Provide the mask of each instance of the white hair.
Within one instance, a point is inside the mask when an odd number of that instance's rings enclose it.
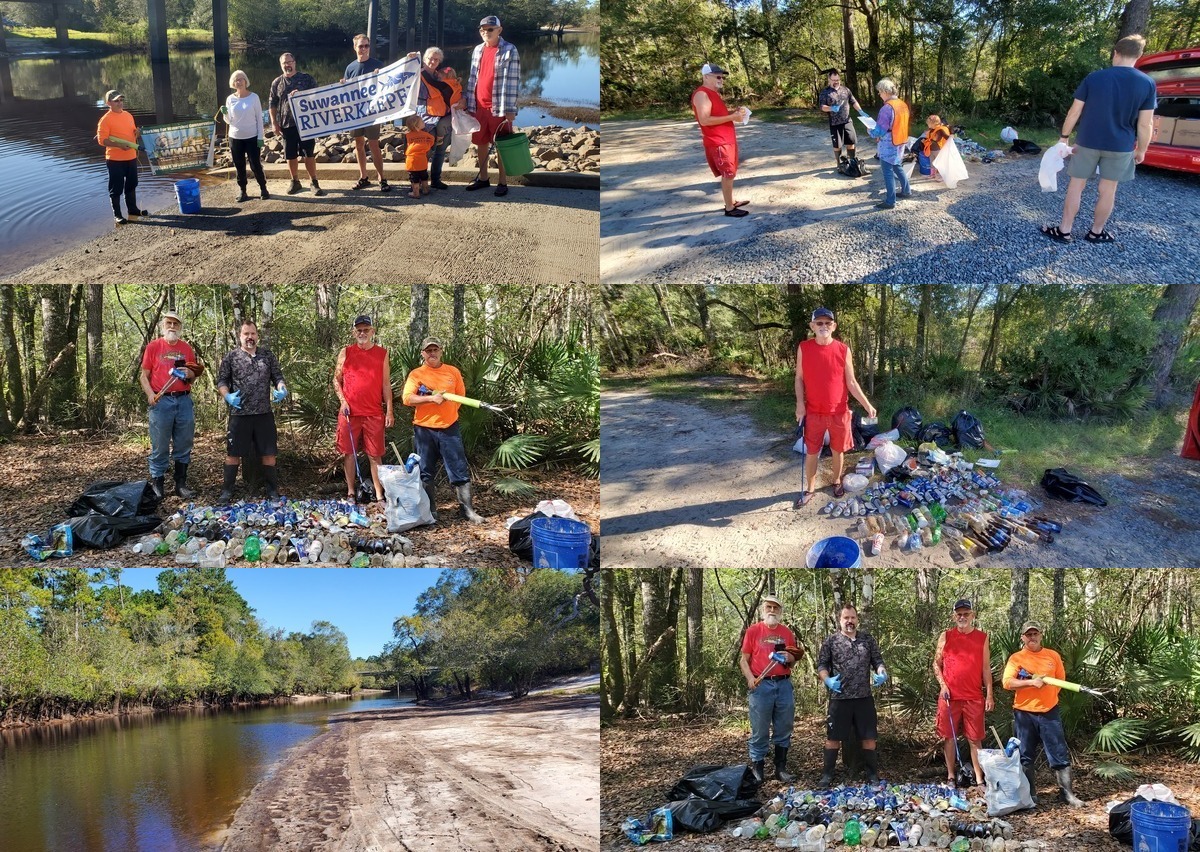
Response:
[[[876,83],[876,88],[879,93],[894,96],[898,95],[898,88],[894,82],[888,78],[882,78]]]
[[[444,53],[441,48],[435,46],[431,46],[423,53],[423,61],[427,63],[434,56],[436,56],[440,59],[444,59]]]
[[[248,77],[244,71],[239,69],[232,73],[229,79],[229,88],[236,89],[237,87],[235,81],[239,78],[246,80],[247,87],[249,87],[249,82]]]

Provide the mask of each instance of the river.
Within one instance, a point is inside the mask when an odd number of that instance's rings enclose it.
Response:
[[[77,723],[0,732],[0,848],[10,852],[202,852],[219,849],[239,804],[288,749],[320,733],[331,715],[367,709],[384,709],[410,703],[409,699],[371,698],[216,711],[188,711],[92,720]]]
[[[218,66],[211,52],[173,51],[166,70],[154,68],[146,55],[125,53],[102,56],[20,55],[0,62],[0,85],[11,90],[0,92],[0,276],[10,274],[112,230],[112,215],[107,195],[103,150],[93,140],[105,90],[119,87],[139,126],[213,115],[228,92],[229,69],[243,69],[265,105],[270,83],[279,74],[277,50],[234,50],[228,65]],[[562,36],[513,37],[522,59],[521,107],[517,127],[552,124],[577,127],[586,114],[573,115],[570,107],[586,107],[593,115],[599,106],[599,33],[567,33]],[[347,47],[296,49],[302,68],[320,83],[336,82],[354,55]],[[154,211],[174,203],[173,183],[179,176],[151,176],[143,166],[138,193],[139,204]],[[446,46],[446,64],[455,67],[465,84],[473,45]]]

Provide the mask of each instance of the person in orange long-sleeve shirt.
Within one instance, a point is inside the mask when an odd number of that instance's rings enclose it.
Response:
[[[473,523],[483,523],[484,519],[473,510],[469,468],[458,422],[459,403],[445,398],[444,392],[465,396],[465,385],[459,369],[442,362],[442,344],[437,338],[428,337],[421,344],[422,365],[412,370],[407,376],[402,394],[403,404],[414,408],[413,426],[415,451],[420,457],[422,484],[429,497],[431,510],[437,520],[434,478],[439,458],[444,465],[448,479],[453,486],[464,518]]]
[[[1063,801],[1073,807],[1082,807],[1084,803],[1073,794],[1069,752],[1058,707],[1059,687],[1047,683],[1042,679],[1047,676],[1065,681],[1065,669],[1059,653],[1042,646],[1042,632],[1039,624],[1028,620],[1021,628],[1022,649],[1012,654],[1006,664],[1002,681],[1004,688],[1013,691],[1014,732],[1021,743],[1021,761],[1035,805],[1037,801],[1034,762],[1038,745],[1042,746],[1049,765],[1055,773]]]

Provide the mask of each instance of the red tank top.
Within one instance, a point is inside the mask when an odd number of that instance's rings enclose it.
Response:
[[[736,132],[732,121],[710,126],[700,126],[704,146],[710,148],[736,143]],[[692,99],[699,92],[705,92],[711,102],[711,115],[716,117],[731,115],[719,93],[712,88],[700,86],[693,92]],[[699,124],[699,118],[693,99],[692,106],[694,114]]]
[[[387,352],[384,347],[376,345],[363,351],[357,344],[346,347],[342,378],[344,395],[350,407],[352,416],[375,416],[383,413],[383,365],[387,358]]]
[[[943,677],[949,688],[952,700],[974,700],[982,697],[983,681],[982,674],[984,646],[987,636],[984,631],[976,629],[966,634],[961,633],[956,627],[946,631],[943,652],[942,667]]]
[[[820,345],[812,338],[799,343],[801,356],[806,410],[816,415],[830,415],[841,414],[848,410],[848,389],[845,378],[845,367],[848,348],[844,343],[835,339],[830,344]]]

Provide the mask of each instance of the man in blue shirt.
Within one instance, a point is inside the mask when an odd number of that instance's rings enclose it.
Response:
[[[356,161],[360,177],[354,186],[355,190],[364,189],[370,186],[366,164],[366,150],[369,146],[374,167],[379,180],[380,191],[385,193],[390,191],[390,187],[384,176],[383,159],[380,144],[381,125],[374,124],[352,130],[356,153]],[[382,62],[371,57],[371,40],[366,34],[357,34],[352,41],[357,58],[345,68],[342,82],[372,73],[384,67]]]
[[[1067,169],[1070,181],[1059,226],[1042,226],[1042,232],[1049,238],[1062,242],[1072,241],[1071,231],[1087,179],[1099,170],[1100,179],[1092,227],[1084,237],[1088,242],[1111,243],[1115,238],[1104,229],[1114,207],[1117,184],[1134,178],[1135,165],[1142,162],[1152,135],[1153,114],[1156,107],[1156,87],[1152,78],[1133,67],[1145,48],[1145,39],[1138,34],[1119,39],[1114,48],[1112,66],[1090,73],[1075,91],[1073,103],[1064,122],[1060,143],[1066,143],[1077,124],[1079,130]]]

